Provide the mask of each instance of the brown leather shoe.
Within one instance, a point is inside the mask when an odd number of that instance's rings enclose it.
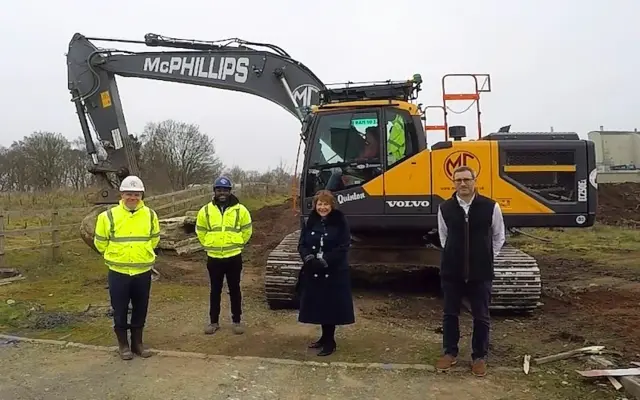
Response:
[[[446,354],[439,359],[436,364],[436,368],[437,370],[442,372],[447,371],[453,366],[457,363],[456,357],[453,356],[449,354]]]
[[[478,377],[482,377],[486,375],[487,373],[487,366],[485,360],[481,359],[478,359],[473,362],[472,367],[472,374]]]

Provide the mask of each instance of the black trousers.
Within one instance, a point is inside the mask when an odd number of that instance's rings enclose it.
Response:
[[[218,323],[219,321],[221,294],[224,280],[226,276],[231,306],[232,320],[235,324],[241,322],[242,308],[242,296],[240,286],[241,275],[243,264],[241,254],[227,258],[216,258],[208,257],[207,261],[207,265],[210,281],[210,323]]]
[[[459,350],[458,345],[460,337],[459,322],[459,316],[463,298],[465,297],[469,300],[473,321],[472,346],[472,359],[486,358],[488,353],[490,329],[490,319],[489,308],[491,300],[492,281],[471,281],[466,283],[462,280],[442,280],[441,284],[444,297],[443,336],[443,343],[444,353],[452,355],[457,357]]]
[[[150,271],[137,275],[132,276],[109,270],[108,277],[110,299],[113,312],[114,328],[118,330],[125,330],[131,328],[143,328],[145,325],[148,309],[151,285],[151,278],[152,272]],[[128,311],[130,302],[132,307],[131,323],[128,323]]]

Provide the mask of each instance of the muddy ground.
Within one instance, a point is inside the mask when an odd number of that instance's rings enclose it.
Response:
[[[455,374],[437,374],[412,371],[275,364],[263,361],[245,360],[213,360],[156,356],[147,360],[135,359],[125,365],[110,354],[97,351],[21,343],[0,348],[0,363],[12,366],[0,375],[0,398],[14,400],[55,399],[125,399],[129,400],[176,399],[260,399],[268,400],[333,399],[391,399],[402,393],[402,399],[426,400],[430,399],[447,400],[471,398],[529,400],[535,399],[566,400],[562,395],[550,395],[526,382],[519,381],[514,373],[481,379]]]
[[[318,357],[305,346],[317,337],[318,327],[298,324],[294,310],[269,310],[264,300],[263,279],[265,261],[268,253],[285,235],[299,227],[298,218],[294,215],[291,203],[254,210],[254,236],[244,255],[245,266],[242,279],[244,314],[247,332],[239,337],[229,331],[228,296],[223,292],[221,321],[223,329],[211,337],[202,334],[207,318],[209,284],[202,253],[186,259],[161,255],[157,268],[162,275],[153,288],[146,337],[149,345],[156,348],[218,354],[290,358],[299,360],[368,362],[433,363],[441,351],[441,302],[436,271],[403,274],[395,276],[354,271],[354,300],[357,324],[337,329],[338,351],[325,360]],[[605,232],[598,236],[608,246],[601,256],[597,247],[605,244],[572,243],[572,234],[556,228],[552,233],[563,238],[562,246],[514,238],[513,245],[522,246],[539,260],[544,288],[543,305],[531,315],[493,315],[490,366],[521,367],[524,354],[538,357],[592,344],[603,344],[618,361],[640,360],[640,311],[640,261],[640,242],[635,248],[626,241],[621,252],[611,251],[620,237],[605,236]],[[546,388],[552,393],[565,390],[560,398],[600,399],[617,398],[608,385],[581,385],[575,374],[576,365],[560,362],[548,366],[544,372],[523,379],[532,379],[534,388]],[[632,228],[635,233],[640,185],[600,185],[598,222]],[[50,329],[44,337],[113,346],[110,318],[99,313],[71,329]],[[471,322],[470,314],[464,313],[461,319],[461,367],[467,368]],[[86,283],[88,291],[106,283],[104,277]],[[101,295],[103,304],[108,304],[108,294],[105,289]],[[14,296],[37,296],[21,294],[17,284]],[[387,288],[371,283],[389,283]],[[25,333],[16,329],[5,333]],[[627,230],[616,235],[631,235]]]
[[[599,184],[599,192],[597,216],[598,221],[611,225],[624,226],[628,226],[636,228],[640,226],[640,184],[632,183],[624,183],[620,184]]]

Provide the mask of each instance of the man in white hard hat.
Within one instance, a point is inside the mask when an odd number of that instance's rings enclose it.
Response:
[[[95,248],[102,254],[109,269],[108,275],[109,291],[113,311],[114,329],[118,342],[120,357],[125,360],[133,359],[133,354],[146,358],[152,354],[144,348],[142,339],[149,301],[152,271],[156,256],[155,250],[160,238],[160,228],[157,213],[145,205],[142,199],[145,190],[143,182],[136,176],[128,176],[120,184],[121,199],[119,204],[101,213],[97,220],[94,239]],[[127,322],[130,301],[132,308],[131,323]],[[128,339],[127,330],[131,330],[131,348]]]

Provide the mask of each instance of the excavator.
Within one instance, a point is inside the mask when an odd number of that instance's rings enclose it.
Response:
[[[442,78],[443,105],[425,107],[416,101],[423,81],[419,73],[406,80],[326,85],[307,67],[276,45],[236,39],[205,41],[173,38],[150,33],[141,40],[94,38],[75,33],[70,42],[67,55],[68,87],[77,112],[91,162],[90,172],[101,179],[102,187],[91,200],[97,207],[82,221],[81,236],[91,248],[96,215],[105,207],[118,202],[118,184],[125,176],[140,173],[127,127],[115,77],[120,76],[174,82],[248,93],[274,102],[301,121],[300,144],[304,143],[302,170],[297,184],[296,209],[302,225],[311,211],[313,195],[320,189],[331,189],[348,220],[352,233],[351,265],[360,268],[438,268],[441,249],[437,234],[437,213],[439,204],[453,195],[452,173],[460,165],[470,166],[476,171],[478,192],[500,203],[507,228],[540,227],[590,227],[595,221],[597,196],[595,150],[593,142],[581,139],[574,133],[509,132],[508,128],[483,136],[480,115],[480,93],[490,91],[490,76],[486,74],[450,74]],[[495,260],[495,273],[491,309],[531,312],[539,306],[542,287],[540,271],[536,259],[506,242]],[[302,264],[297,249],[299,230],[289,233],[270,253],[266,263],[264,285],[266,301],[272,309],[299,307],[294,287]],[[467,138],[465,126],[449,126],[447,101],[471,100],[477,107],[478,129],[477,138]],[[446,93],[445,81],[457,76],[471,77],[475,83],[475,93]],[[167,50],[138,52],[101,48],[94,45],[97,41],[134,43]],[[426,115],[430,107],[444,110],[444,124],[428,125]],[[444,130],[445,140],[427,146],[427,131]],[[91,124],[107,156],[99,157],[90,129]]]

